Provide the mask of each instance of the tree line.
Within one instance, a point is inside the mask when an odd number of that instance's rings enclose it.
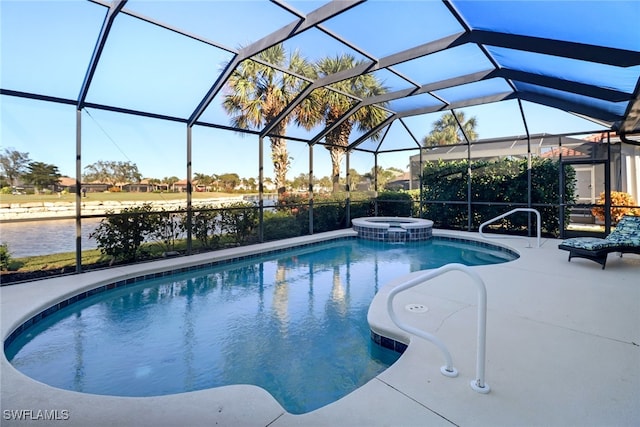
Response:
[[[58,186],[62,176],[55,165],[30,160],[29,153],[18,151],[12,148],[5,148],[0,157],[0,187],[5,188],[7,192],[20,183],[31,184],[37,191]],[[125,185],[141,183],[143,179],[138,167],[135,163],[128,161],[101,161],[85,166],[82,178],[84,183],[98,183],[122,190]],[[216,174],[194,173],[192,181],[196,191],[232,192],[240,189],[250,191],[258,191],[258,181],[255,177],[243,178],[234,172]],[[403,172],[395,167],[386,169],[378,167],[377,171],[373,169],[362,174],[352,168],[349,172],[351,185],[354,190],[360,184],[366,182],[370,183],[368,190],[373,190],[373,183],[377,172],[378,188],[383,189],[387,183]],[[174,175],[161,178],[148,178],[145,183],[157,191],[175,191],[175,184],[181,180]],[[286,180],[284,184],[287,188],[297,191],[308,191],[309,174],[302,173],[291,180]],[[334,186],[331,176],[314,177],[313,184],[315,188],[330,189]],[[269,177],[264,179],[268,187],[275,182]],[[340,178],[339,185],[346,186],[346,178]]]

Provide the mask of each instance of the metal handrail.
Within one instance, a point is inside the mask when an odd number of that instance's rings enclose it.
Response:
[[[412,287],[416,286],[450,271],[460,271],[471,277],[478,286],[478,327],[477,346],[476,379],[470,383],[472,389],[483,394],[489,393],[490,387],[485,382],[486,324],[486,307],[487,303],[486,288],[480,276],[469,267],[461,264],[451,263],[436,269],[427,271],[393,288],[387,296],[387,310],[393,323],[402,330],[431,342],[442,351],[447,365],[441,367],[441,373],[446,376],[453,377],[458,376],[458,371],[454,368],[451,355],[442,341],[434,335],[404,323],[397,316],[393,308],[393,300],[397,294]]]
[[[486,239],[493,238],[516,238],[525,239],[528,243],[528,247],[532,247],[527,237],[519,236],[506,236],[502,235],[498,236],[488,236],[483,233],[483,228],[487,225],[496,221],[504,218],[507,216],[519,211],[534,212],[537,217],[537,247],[540,248],[541,236],[541,216],[539,211],[535,209],[531,208],[515,208],[510,211],[503,214],[487,221],[481,224],[479,228],[479,232],[480,236]]]

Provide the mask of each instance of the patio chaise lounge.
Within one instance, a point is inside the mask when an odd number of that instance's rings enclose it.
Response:
[[[605,269],[607,255],[612,252],[624,253],[633,253],[640,254],[640,216],[624,216],[619,222],[614,230],[604,239],[600,238],[580,237],[564,240],[558,247],[560,249],[569,251],[569,261],[573,258],[584,258],[595,261],[602,265],[602,269]]]

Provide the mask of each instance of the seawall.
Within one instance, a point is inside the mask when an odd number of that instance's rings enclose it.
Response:
[[[76,202],[60,202],[35,202],[13,203],[0,203],[0,222],[24,221],[51,218],[65,218],[74,217],[76,212]],[[171,210],[186,209],[186,200],[160,200],[158,201],[82,201],[81,206],[82,215],[105,215],[108,211],[117,213],[126,208],[130,208],[150,203],[158,209]],[[200,199],[191,200],[193,206],[211,205],[217,207],[230,203],[240,202],[244,200],[242,195],[235,197]]]

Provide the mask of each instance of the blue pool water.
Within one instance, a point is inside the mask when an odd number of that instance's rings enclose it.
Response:
[[[146,396],[172,394],[233,384],[253,384],[265,388],[291,413],[305,413],[337,400],[370,380],[394,362],[400,355],[372,343],[366,318],[369,305],[380,286],[401,275],[454,262],[470,265],[504,262],[510,259],[507,253],[435,238],[428,242],[393,244],[354,239],[335,241],[264,257],[136,283],[95,295],[61,309],[24,330],[5,349],[7,357],[16,368],[34,379],[56,387],[88,393],[124,396]]]

